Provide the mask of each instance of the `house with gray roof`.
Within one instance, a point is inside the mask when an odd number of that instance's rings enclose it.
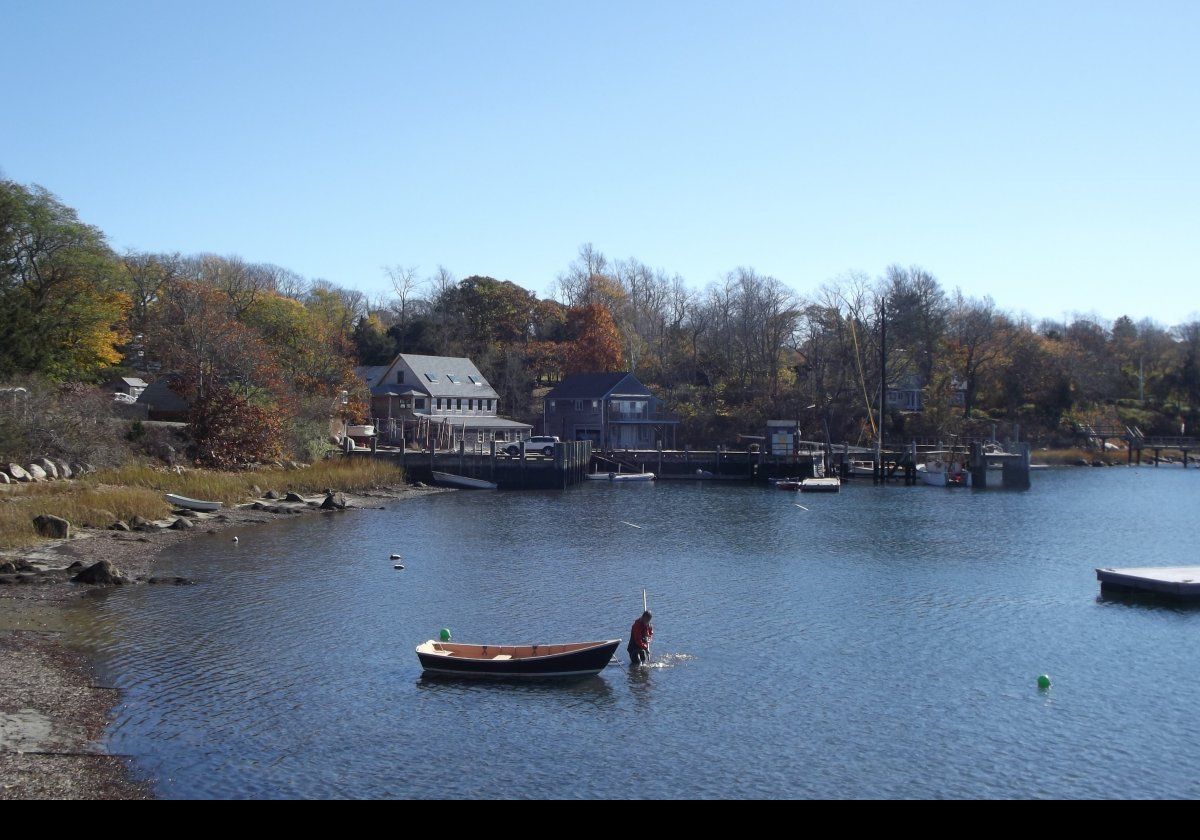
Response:
[[[545,434],[558,436],[564,440],[589,440],[599,449],[650,449],[660,445],[674,449],[678,418],[665,411],[663,403],[630,372],[576,374],[568,376],[543,398],[543,428]]]
[[[500,396],[468,358],[399,354],[390,365],[357,368],[371,392],[372,418],[394,437],[404,434],[407,440],[435,438],[452,441],[463,438],[473,443],[524,440],[532,431],[532,426],[499,416]]]

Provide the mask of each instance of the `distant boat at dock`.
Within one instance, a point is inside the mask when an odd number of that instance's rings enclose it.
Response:
[[[586,479],[594,481],[654,481],[656,477],[653,472],[635,473],[597,472],[587,474]]]
[[[804,479],[800,484],[800,492],[805,493],[839,493],[841,486],[841,480],[835,477],[830,477],[826,478],[812,478]]]
[[[928,486],[943,487],[970,487],[972,482],[970,472],[958,465],[939,460],[935,460],[916,465],[916,472],[921,481]]]
[[[464,489],[494,490],[499,486],[493,482],[450,473],[434,471],[432,475],[435,483]]]

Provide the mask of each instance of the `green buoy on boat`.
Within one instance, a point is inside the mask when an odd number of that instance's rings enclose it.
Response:
[[[447,628],[441,628],[439,635],[440,641],[447,642],[451,641],[451,631]]]
[[[1040,689],[1045,690],[1051,688],[1051,680],[1048,675],[1042,674],[1037,677],[1037,684]]]

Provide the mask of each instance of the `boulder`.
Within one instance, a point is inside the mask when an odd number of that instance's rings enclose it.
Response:
[[[70,470],[75,477],[80,477],[84,474],[83,465],[79,463],[75,462],[71,462],[69,465]]]
[[[120,585],[126,582],[116,567],[110,561],[102,560],[76,574],[71,580],[75,582],[93,585]]]
[[[89,463],[85,463],[82,465],[83,469],[83,474],[90,474],[95,472],[96,468],[91,464]]]
[[[11,574],[16,572],[17,570],[16,564],[12,562],[4,562],[0,564],[0,574]]]
[[[25,467],[25,472],[32,478],[30,479],[36,482],[40,482],[48,480],[48,475],[41,467],[36,464],[31,463]]]
[[[66,461],[59,459],[55,459],[54,462],[58,469],[59,477],[63,479],[70,479],[74,477],[69,465]]]
[[[19,465],[14,463],[9,463],[4,471],[16,482],[29,482],[33,480],[27,471]]]
[[[12,480],[6,472],[0,471],[0,485],[5,485],[10,484]]]
[[[193,524],[186,519],[182,518],[177,518],[169,527],[170,529],[177,530],[188,530],[194,528]]]
[[[321,509],[326,510],[341,510],[347,508],[347,501],[343,493],[329,493],[321,504]]]
[[[285,501],[289,502],[298,503],[302,503],[306,500],[298,494],[294,492],[288,492],[285,497]]]
[[[276,500],[280,498],[279,494],[273,490],[269,490],[261,497],[271,500]]]
[[[42,469],[46,474],[48,479],[53,480],[57,480],[60,476],[56,464],[47,458],[42,458],[34,461],[34,464]]]
[[[70,539],[71,524],[65,519],[55,516],[42,514],[34,518],[33,522],[35,529],[41,536],[56,539]]]

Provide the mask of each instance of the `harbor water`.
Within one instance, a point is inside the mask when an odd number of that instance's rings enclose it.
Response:
[[[194,587],[124,587],[97,597],[78,640],[98,662],[102,680],[124,692],[106,743],[166,797],[1200,797],[1200,744],[1193,735],[1200,693],[1200,608],[1099,597],[1095,566],[1195,565],[1200,527],[1200,471],[1139,468],[1038,471],[1028,493],[853,484],[837,495],[808,495],[716,482],[590,483],[562,492],[452,492],[390,504],[385,509],[287,519],[277,523],[200,537],[172,550],[155,574],[194,577]],[[563,684],[470,682],[423,678],[413,648],[446,626],[460,642],[535,643],[627,638],[646,588],[655,615],[654,667],[629,670],[623,656],[596,678]],[[1054,681],[1049,691],[1035,685],[1043,672]]]

